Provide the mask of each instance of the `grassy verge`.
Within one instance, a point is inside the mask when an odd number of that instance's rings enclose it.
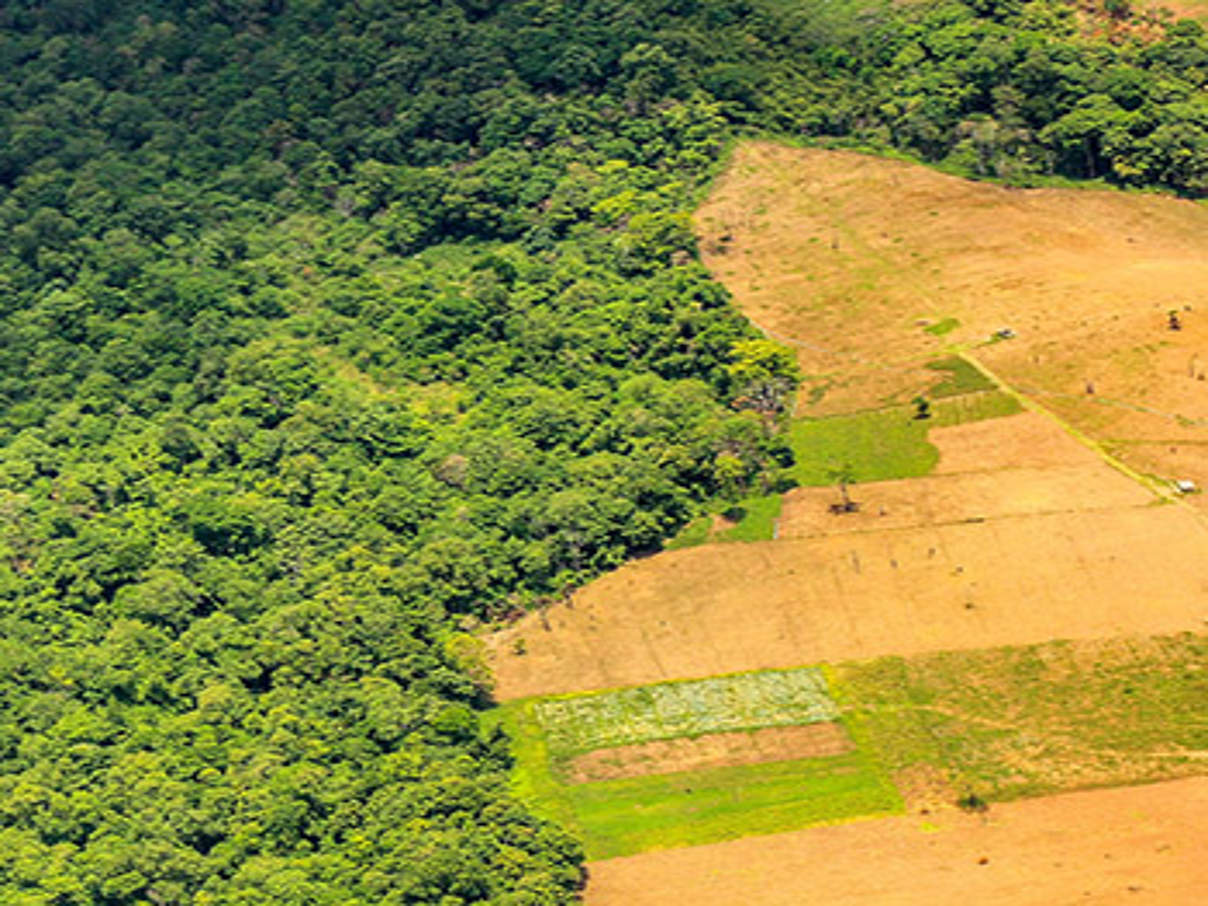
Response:
[[[488,725],[495,722],[506,732],[511,741],[514,763],[511,777],[512,791],[538,815],[554,821],[583,838],[584,832],[571,803],[565,795],[565,786],[556,780],[552,772],[544,732],[534,713],[535,699],[528,699],[508,703],[496,709],[487,719]]]
[[[1176,637],[1086,642],[1055,642],[1032,646],[878,660],[838,666],[831,673],[834,692],[854,737],[894,775],[925,764],[946,776],[955,794],[973,793],[992,801],[1087,787],[1144,782],[1208,771],[1208,719],[1203,708],[1208,698],[1208,638],[1189,634]]]

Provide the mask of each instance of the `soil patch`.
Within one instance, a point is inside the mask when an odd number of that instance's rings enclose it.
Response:
[[[932,428],[927,438],[941,453],[934,473],[942,475],[969,472],[988,472],[1003,469],[1039,469],[1102,464],[1100,458],[1048,418],[1036,412],[1023,412],[1018,414],[948,427]]]
[[[594,751],[574,758],[567,767],[566,776],[571,783],[578,783],[679,772],[695,771],[710,768],[830,756],[849,752],[853,746],[840,724],[820,723],[805,726],[777,727],[748,732],[712,734],[695,738],[682,738]]]
[[[1140,787],[1075,793],[992,806],[987,814],[969,815],[950,810],[925,816],[897,817],[639,855],[591,864],[586,906],[642,906],[680,901],[701,906],[790,906],[811,901],[836,906],[916,906],[968,902],[998,906],[1062,906],[1066,904],[1179,906],[1199,902],[1208,886],[1208,860],[1203,859],[1203,816],[1208,806],[1208,779],[1198,778]]]

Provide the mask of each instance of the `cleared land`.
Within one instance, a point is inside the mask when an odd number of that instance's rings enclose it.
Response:
[[[489,639],[499,699],[587,690],[738,671],[900,654],[1024,644],[1056,638],[1091,638],[1197,630],[1207,617],[1208,559],[1203,556],[1208,534],[1199,519],[1185,508],[1167,505],[1108,511],[1061,513],[805,539],[691,548],[631,563],[580,591],[571,605],[551,608],[547,631],[534,615]],[[526,655],[512,653],[517,638],[525,639]]]
[[[958,179],[912,164],[852,153],[790,148],[770,143],[748,143],[738,149],[731,167],[697,217],[707,264],[730,288],[741,308],[775,336],[793,344],[809,378],[800,411],[804,414],[838,413],[903,401],[936,384],[936,372],[925,367],[952,346],[980,346],[1001,326],[1015,329],[1017,338],[978,348],[977,354],[1015,387],[1024,390],[1141,469],[1208,483],[1208,459],[1179,452],[1208,441],[1208,302],[1200,289],[1208,283],[1208,206],[1152,195],[1063,189],[1015,190]],[[1179,311],[1182,330],[1166,328],[1170,310]]]
[[[677,901],[702,906],[797,906],[802,903],[825,903],[829,906],[932,906],[966,902],[999,906],[1067,906],[1071,904],[1181,906],[1201,902],[1208,885],[1208,860],[1204,860],[1204,814],[1208,812],[1208,777],[1133,788],[1090,791],[996,805],[985,815],[968,815],[952,810],[925,816],[895,817],[591,863],[587,906],[655,906]]]
[[[1019,797],[1201,774],[1208,768],[1208,640],[1208,520],[1150,477],[1208,479],[1208,319],[1191,298],[1208,273],[1208,208],[1165,199],[1100,192],[1021,192],[963,182],[909,164],[755,143],[746,146],[699,217],[710,265],[756,322],[796,348],[808,376],[790,432],[800,487],[781,498],[754,498],[689,526],[668,550],[604,577],[544,614],[530,616],[488,640],[503,720],[517,742],[517,791],[583,835],[593,865],[587,903],[930,903],[1190,903],[1208,884],[1196,811],[1208,803],[1208,780],[1014,802]],[[905,809],[917,815],[781,835],[781,830]],[[963,815],[952,803],[971,794],[993,803],[989,814]],[[861,509],[836,516],[840,477]],[[923,392],[932,403],[931,418],[919,419],[911,397]],[[1007,325],[1017,337],[990,342],[991,333]],[[1181,330],[1169,330],[1167,313],[1177,307]]]
[[[1035,469],[1098,466],[1103,462],[1093,452],[1056,426],[1051,420],[1033,412],[1024,412],[1012,416],[932,429],[928,438],[938,449],[939,457],[935,472],[940,475],[973,472],[993,472],[1005,469]]]

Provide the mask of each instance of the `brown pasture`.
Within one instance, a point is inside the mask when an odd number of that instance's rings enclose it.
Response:
[[[1182,463],[1159,452],[1165,446],[1208,442],[1208,256],[1208,206],[1158,195],[1064,189],[1020,190],[963,180],[918,165],[847,152],[798,149],[755,141],[737,147],[732,164],[696,217],[706,263],[755,322],[796,348],[809,385],[828,387],[821,399],[800,409],[805,415],[841,412],[906,398],[937,380],[919,366],[953,346],[978,347],[997,329],[1011,326],[1017,338],[977,348],[975,353],[1007,380],[1102,442],[1120,442],[1124,460],[1173,479]],[[935,337],[923,329],[949,318],[960,322],[951,332]],[[1179,311],[1181,331],[1167,329],[1170,310]],[[1141,441],[1152,446],[1144,457],[1132,455]]]
[[[1093,465],[1057,469],[1007,469],[994,473],[983,472],[929,476],[907,480],[876,482],[849,486],[850,497],[861,505],[858,512],[836,516],[828,507],[838,499],[837,491],[829,488],[800,488],[786,494],[778,530],[780,539],[804,538],[841,533],[868,532],[1015,517],[1047,513],[1070,513],[1150,504],[1154,497],[1139,485],[1121,474]]]
[[[1150,505],[1156,498],[1140,484],[1104,464],[1104,460],[1041,414],[1029,412],[930,431],[928,438],[939,450],[939,461],[934,474],[907,480],[874,482],[850,486],[851,497],[862,505],[858,512],[835,516],[828,507],[837,500],[837,492],[830,488],[798,488],[785,495],[777,537],[786,539],[855,532],[869,532],[1050,513],[1082,512]]]
[[[675,850],[658,851],[591,864],[586,906],[653,906],[678,901],[699,906],[797,906],[802,903],[824,903],[830,906],[931,906],[968,902],[992,906],[1048,906],[1140,904],[1147,906],[1186,906],[1203,901],[1208,882],[1203,818],[1208,809],[1208,777],[1145,786],[1081,792],[996,805],[985,815],[969,815],[952,810],[839,825]]]
[[[928,441],[938,449],[940,458],[933,473],[943,475],[975,472],[992,472],[1004,469],[1038,469],[1098,466],[1103,462],[1098,454],[1073,438],[1050,418],[1035,412],[1022,412],[1014,415],[931,429],[928,433]]]
[[[1114,510],[1050,513],[745,544],[711,545],[669,552],[631,563],[587,586],[568,604],[555,605],[544,617],[531,614],[487,641],[500,699],[643,684],[660,680],[897,654],[1033,643],[1054,638],[1093,638],[1199,630],[1208,616],[1208,558],[1203,557],[1208,532],[1196,515],[1184,507],[1148,505]],[[516,639],[524,639],[525,654],[514,654]]]
[[[852,750],[852,743],[841,726],[834,723],[817,723],[808,725],[766,728],[748,732],[727,732],[623,746],[589,752],[574,758],[567,767],[567,777],[572,782],[577,783],[742,765],[820,757],[840,754]]]

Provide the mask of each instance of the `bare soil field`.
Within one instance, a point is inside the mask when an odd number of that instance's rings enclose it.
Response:
[[[832,488],[797,488],[785,495],[777,537],[787,539],[841,533],[877,531],[1037,514],[1142,506],[1153,503],[1155,498],[1143,486],[1106,465],[1101,458],[1043,415],[1028,412],[932,430],[927,440],[939,449],[939,461],[933,474],[913,479],[852,484],[849,494],[862,506],[858,512],[835,516],[828,508],[840,498]]]
[[[947,427],[932,428],[927,440],[939,449],[939,460],[934,474],[945,475],[973,472],[991,472],[1004,469],[1038,469],[1094,466],[1102,468],[1102,461],[1098,455],[1074,439],[1051,419],[1035,412],[1023,412],[1014,415]]]
[[[1155,505],[1123,509],[1035,515],[793,540],[689,548],[635,561],[589,585],[545,616],[532,614],[487,640],[499,700],[642,684],[660,680],[900,654],[1024,644],[1055,638],[1098,638],[1201,630],[1208,615],[1208,558],[1203,557],[1208,531],[1196,514],[1181,506]],[[516,639],[524,639],[525,654],[514,654]]]
[[[774,727],[752,731],[710,734],[694,738],[680,738],[598,750],[575,757],[568,766],[567,775],[571,782],[580,783],[729,766],[793,760],[841,754],[852,750],[852,743],[840,725],[833,723],[817,723],[802,726]]]
[[[931,906],[967,902],[997,906],[1067,906],[1071,904],[1181,906],[1202,902],[1208,883],[1203,817],[1208,809],[1208,777],[1138,787],[1082,792],[996,805],[984,815],[969,815],[953,810],[840,825],[675,850],[667,850],[593,863],[585,899],[588,906],[641,906],[681,902],[702,906],[795,906],[802,903],[825,903],[829,906]]]
[[[732,290],[739,306],[771,334],[794,345],[815,395],[800,411],[821,415],[905,400],[937,380],[921,366],[953,345],[976,347],[1002,326],[1016,330],[1017,338],[979,348],[977,354],[1014,386],[1025,390],[1101,441],[1208,441],[1208,275],[1208,206],[1157,195],[1062,189],[1016,190],[949,177],[921,166],[852,153],[799,149],[759,141],[738,147],[732,165],[696,217],[707,266]],[[1134,463],[1173,478],[1180,463],[1152,451]],[[1168,330],[1169,311],[1178,311],[1181,330]]]
[[[787,539],[948,524],[1048,513],[1075,512],[1147,505],[1155,498],[1132,480],[1099,464],[1053,469],[1005,469],[1000,471],[953,474],[855,485],[849,488],[850,497],[861,505],[859,512],[835,515],[828,508],[839,499],[836,491],[829,488],[798,488],[785,495],[778,538]]]

